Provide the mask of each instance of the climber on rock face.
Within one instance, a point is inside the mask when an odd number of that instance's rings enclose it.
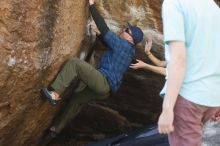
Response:
[[[42,90],[43,94],[47,97],[52,104],[55,104],[61,99],[60,96],[63,92],[70,84],[75,78],[79,78],[88,85],[87,90],[92,90],[93,93],[104,96],[108,95],[109,91],[116,92],[120,85],[122,77],[124,73],[128,68],[134,56],[135,50],[134,46],[142,40],[143,36],[143,32],[139,27],[133,26],[128,23],[128,27],[124,29],[124,31],[118,36],[114,33],[110,31],[104,20],[95,7],[94,0],[89,0],[90,6],[90,10],[94,20],[98,28],[98,29],[92,25],[92,29],[98,34],[107,45],[107,49],[101,59],[100,65],[97,69],[93,67],[85,62],[76,58],[71,59],[66,63],[64,67],[58,75],[56,79],[49,88],[43,88]]]
[[[135,54],[135,45],[142,41],[143,37],[143,33],[141,29],[128,23],[127,27],[118,36],[110,30],[104,20],[95,7],[94,0],[89,0],[89,5],[90,11],[96,25],[92,25],[92,30],[95,31],[98,36],[107,46],[106,50],[101,58],[98,68],[95,68],[91,65],[84,61],[77,58],[73,58],[68,61],[64,66],[57,76],[54,82],[48,87],[41,90],[41,93],[48,99],[51,104],[56,105],[61,99],[61,95],[65,90],[76,78],[83,82],[87,85],[84,90],[74,95],[74,99],[72,103],[73,112],[78,113],[82,106],[91,100],[104,99],[108,97],[111,93],[115,93],[119,88],[121,84],[122,77],[129,67],[133,58]]]

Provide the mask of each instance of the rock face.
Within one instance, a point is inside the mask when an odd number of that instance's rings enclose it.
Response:
[[[44,101],[42,101],[39,95],[39,90],[42,85],[50,82],[58,71],[61,65],[65,60],[71,56],[76,56],[80,49],[82,42],[85,37],[85,26],[87,22],[88,14],[87,5],[86,1],[61,0],[32,0],[28,1],[24,0],[0,0],[0,47],[1,51],[0,56],[0,135],[0,145],[5,146],[9,145],[13,146],[30,145],[34,145],[41,135],[43,131],[47,128],[55,112],[59,108],[53,108]]]
[[[6,0],[0,0],[0,47],[1,51],[0,56],[0,145],[5,146],[24,146],[37,145],[41,137],[49,126],[55,114],[59,111],[60,107],[52,107],[46,101],[42,100],[39,94],[39,90],[42,86],[50,83],[57,73],[64,62],[72,56],[78,56],[83,49],[88,47],[89,43],[86,34],[86,26],[88,18],[88,4],[86,0]],[[106,133],[110,135],[124,131],[128,131],[152,122],[155,120],[160,110],[161,99],[158,97],[158,93],[163,83],[163,77],[152,74],[149,72],[139,72],[129,71],[126,75],[121,89],[116,95],[105,101],[89,104],[74,122],[78,123],[79,131],[87,133],[97,130],[97,133]],[[162,1],[138,0],[130,0],[126,1],[118,0],[107,1],[103,0],[98,0],[97,5],[102,14],[113,31],[118,32],[128,20],[131,23],[136,24],[144,29],[146,36],[151,36],[154,42],[154,46],[153,50],[159,57],[163,58],[162,45],[161,27],[160,10]],[[138,58],[146,60],[142,49],[138,53]],[[97,118],[97,123],[83,123],[93,121]],[[86,124],[89,128],[88,129],[84,127]],[[92,114],[88,114],[90,110]]]

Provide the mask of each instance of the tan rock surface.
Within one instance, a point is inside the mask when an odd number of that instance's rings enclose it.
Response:
[[[42,133],[48,126],[55,112],[59,108],[53,108],[47,103],[39,98],[39,90],[42,85],[51,81],[51,80],[58,71],[62,63],[69,57],[77,54],[85,35],[85,26],[88,16],[86,2],[80,0],[76,1],[70,0],[32,0],[28,1],[24,0],[1,0],[0,3],[0,84],[0,146],[9,146],[34,145]]]

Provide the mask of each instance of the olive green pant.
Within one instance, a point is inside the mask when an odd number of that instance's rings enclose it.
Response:
[[[54,125],[53,125],[58,133],[64,128],[67,123],[77,115],[85,104],[92,100],[99,100],[104,99],[108,97],[110,93],[110,88],[107,80],[105,76],[97,70],[91,65],[84,61],[77,58],[72,58],[74,59],[69,60],[62,69],[55,80],[51,85],[54,90],[60,94],[62,94],[67,87],[71,84],[73,80],[77,78],[81,80],[80,81],[84,82],[87,86],[85,89],[78,93],[76,93],[68,104],[66,108],[59,118],[55,121]]]

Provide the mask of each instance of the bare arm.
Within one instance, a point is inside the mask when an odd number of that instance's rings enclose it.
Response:
[[[184,51],[186,51],[184,42],[181,42],[173,41],[169,43],[170,51],[171,56],[169,65],[168,66],[168,72],[167,87],[165,97],[163,103],[162,112],[159,118],[158,125],[159,132],[162,133],[167,134],[173,131],[173,126],[174,112],[173,112],[176,101],[182,84],[184,77],[185,72],[185,68],[186,64],[185,65],[186,60],[185,56],[186,52]]]
[[[149,51],[150,52],[146,52],[146,54],[151,61],[156,65],[162,67],[166,67],[166,61],[162,61],[157,58]]]
[[[166,76],[166,69],[163,67],[154,66],[149,64],[146,64],[146,65],[143,69],[149,70],[158,74],[160,74]]]
[[[164,75],[165,77],[166,73],[166,69],[164,67],[160,67],[148,64],[143,62],[144,61],[138,60],[137,59],[137,63],[133,64],[130,65],[130,68],[135,69],[140,69],[149,70],[158,74]]]
[[[162,61],[155,57],[150,51],[152,47],[152,39],[148,39],[146,42],[145,47],[145,52],[148,57],[156,66],[165,67],[166,67],[166,61]]]

